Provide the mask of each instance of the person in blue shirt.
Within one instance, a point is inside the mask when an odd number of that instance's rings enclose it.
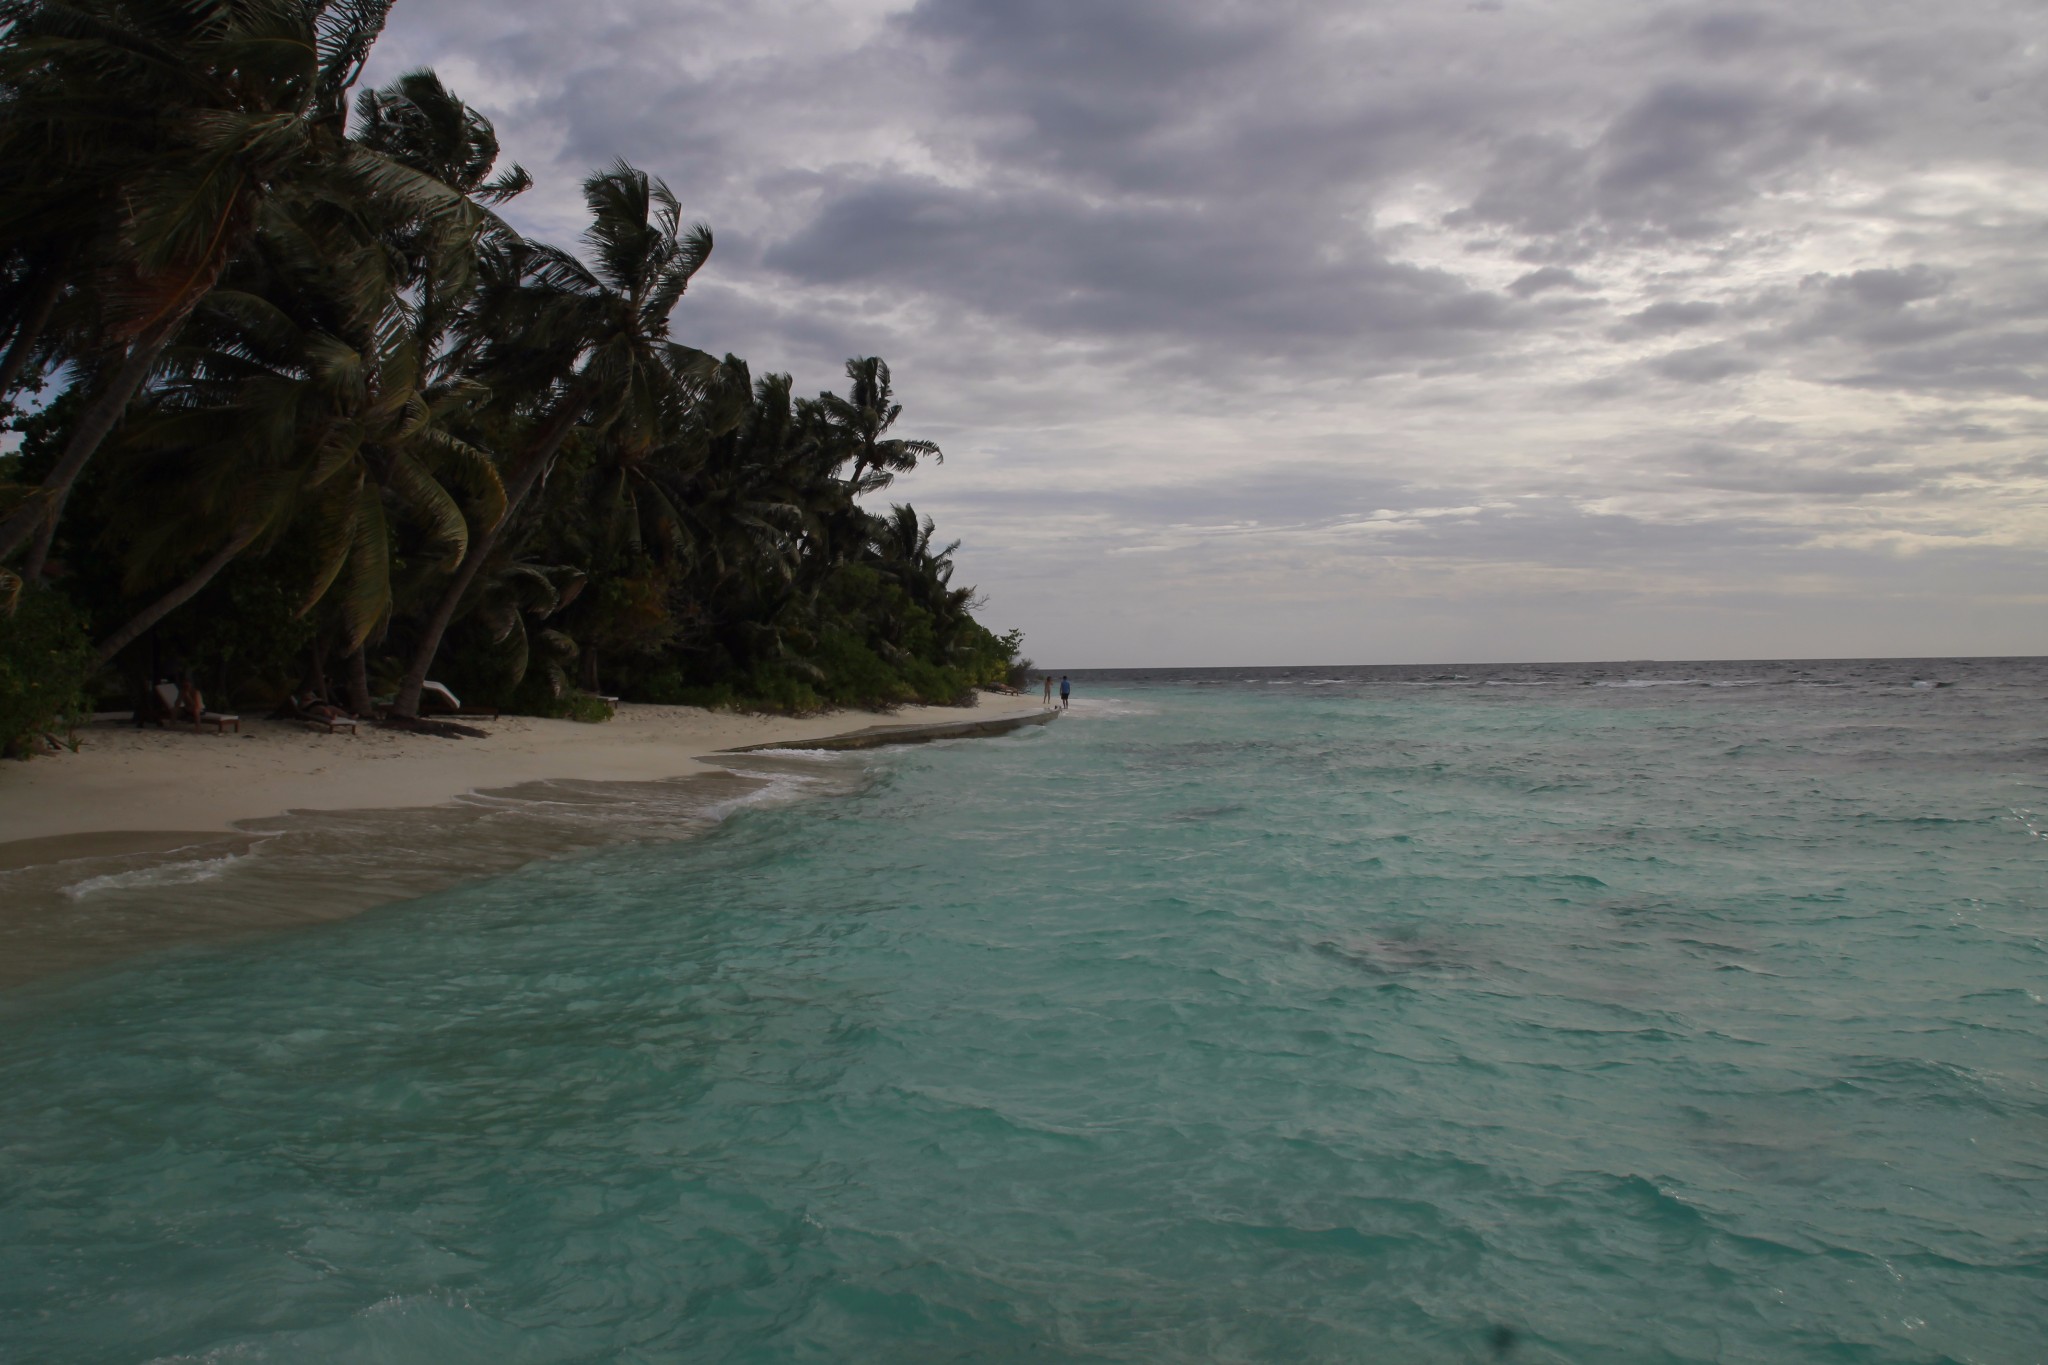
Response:
[[[1062,675],[1059,688],[1062,709],[1068,708],[1070,704],[1071,686],[1069,679],[1066,675]]]

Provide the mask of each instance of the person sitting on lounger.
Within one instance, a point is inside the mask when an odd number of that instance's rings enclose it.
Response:
[[[206,712],[203,697],[191,673],[187,671],[179,675],[175,712],[176,718],[188,720],[196,725],[200,723]]]
[[[353,719],[352,715],[340,707],[321,699],[315,692],[308,690],[298,700],[298,707],[302,714],[325,721],[333,722]]]

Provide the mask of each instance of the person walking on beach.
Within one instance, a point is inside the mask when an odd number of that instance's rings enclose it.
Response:
[[[1053,702],[1053,678],[1048,674],[1043,676],[1043,704],[1045,708],[1050,709]]]
[[[1071,685],[1067,675],[1062,675],[1059,690],[1061,705],[1061,709],[1068,709],[1070,705]]]

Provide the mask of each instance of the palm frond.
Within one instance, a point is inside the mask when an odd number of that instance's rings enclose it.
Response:
[[[442,571],[452,571],[465,555],[469,542],[469,528],[460,508],[448,491],[410,454],[400,451],[391,460],[389,475],[392,488],[426,524],[429,533],[444,549]]]

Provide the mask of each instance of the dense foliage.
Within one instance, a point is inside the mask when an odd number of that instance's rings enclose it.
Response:
[[[59,594],[33,587],[13,598],[7,631],[0,632],[0,756],[22,756],[48,732],[75,722],[84,706],[83,688],[93,659],[75,610]]]
[[[908,506],[868,509],[896,475],[942,457],[936,445],[899,436],[890,368],[874,356],[848,361],[845,392],[799,397],[791,380],[675,341],[670,319],[714,245],[662,182],[621,161],[585,181],[590,222],[579,253],[524,238],[497,211],[531,184],[521,168],[500,171],[493,127],[425,70],[350,97],[391,0],[0,0],[0,395],[22,437],[0,474],[0,712],[24,734],[76,701],[59,678],[22,684],[42,650],[110,696],[181,669],[245,707],[311,688],[359,710],[414,716],[429,676],[478,701],[549,714],[591,714],[594,696],[782,708],[964,701],[1017,666],[1018,638],[981,627],[930,522]]]

